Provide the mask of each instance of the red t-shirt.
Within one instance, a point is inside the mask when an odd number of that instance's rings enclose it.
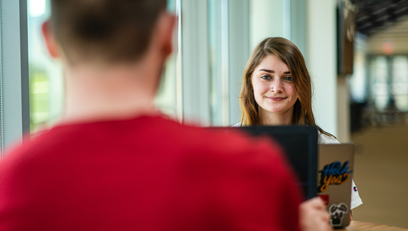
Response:
[[[136,230],[140,231],[151,230],[298,230],[298,206],[300,202],[299,190],[295,187],[293,177],[279,151],[266,141],[253,141],[241,134],[231,134],[195,127],[185,126],[158,116],[154,117],[143,116],[134,119],[113,121],[104,121],[58,126],[10,152],[0,163],[0,230],[54,230]]]

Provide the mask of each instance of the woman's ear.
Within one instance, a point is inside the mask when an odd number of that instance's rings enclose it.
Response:
[[[51,28],[51,24],[49,20],[46,20],[42,25],[42,34],[48,51],[51,57],[56,58],[57,58],[60,56],[59,51],[59,45]]]

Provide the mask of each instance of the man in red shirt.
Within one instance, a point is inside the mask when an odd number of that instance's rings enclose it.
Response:
[[[161,116],[154,110],[153,103],[166,57],[171,53],[172,33],[175,17],[165,12],[167,0],[51,0],[52,12],[50,20],[44,23],[42,30],[50,54],[62,61],[65,70],[66,102],[63,119],[57,126],[9,152],[0,164],[0,230],[77,230],[268,230],[299,230],[298,208],[300,197],[291,172],[288,168],[279,149],[266,141],[252,141],[240,134],[226,134],[191,126],[185,126]]]

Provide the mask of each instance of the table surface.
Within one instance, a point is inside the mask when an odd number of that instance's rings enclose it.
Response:
[[[408,229],[391,226],[379,224],[363,222],[359,221],[352,221],[350,225],[344,229],[333,229],[336,231],[408,231]]]

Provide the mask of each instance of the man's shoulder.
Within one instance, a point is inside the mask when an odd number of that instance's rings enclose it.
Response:
[[[176,147],[180,146],[189,159],[195,157],[209,159],[216,159],[220,161],[225,161],[229,163],[236,163],[243,164],[250,163],[266,167],[272,170],[271,166],[281,166],[274,169],[277,170],[281,167],[286,168],[287,166],[283,153],[279,145],[267,138],[255,138],[250,136],[240,129],[229,127],[204,127],[178,124],[171,121],[163,122],[168,125],[162,125],[163,128],[166,127],[162,132],[172,140]]]
[[[7,168],[4,166],[9,166],[12,168],[18,168],[18,166],[28,164],[32,162],[33,160],[38,161],[45,158],[46,161],[47,155],[53,153],[57,153],[61,150],[64,150],[70,147],[70,145],[79,137],[74,135],[63,135],[58,131],[52,129],[47,131],[44,131],[36,135],[27,135],[22,143],[16,144],[7,150],[6,151],[3,158],[0,162],[0,164],[2,167],[1,171]]]
[[[216,129],[185,125],[180,124],[176,121],[160,117],[155,117],[127,121],[86,124],[80,124],[56,127],[34,138],[30,141],[8,153],[1,163],[3,165],[14,165],[22,163],[35,165],[40,163],[46,166],[46,162],[52,162],[57,165],[65,165],[67,159],[74,159],[78,157],[78,161],[85,158],[91,159],[96,157],[101,162],[105,156],[114,154],[119,158],[124,158],[128,155],[119,155],[127,153],[131,155],[143,155],[143,153],[165,153],[168,158],[182,160],[199,160],[222,163],[226,165],[231,164],[243,165],[245,163],[252,163],[261,166],[276,166],[285,161],[278,146],[268,140],[251,138],[242,132],[232,128],[222,129]]]
[[[190,132],[187,127],[186,133],[191,138],[187,145],[189,149],[195,152],[199,152],[206,158],[213,158],[248,167],[264,167],[270,171],[280,171],[287,168],[287,164],[283,156],[283,153],[280,147],[274,142],[266,138],[254,138],[249,136],[239,129],[228,127],[230,128],[194,128],[196,132]]]

